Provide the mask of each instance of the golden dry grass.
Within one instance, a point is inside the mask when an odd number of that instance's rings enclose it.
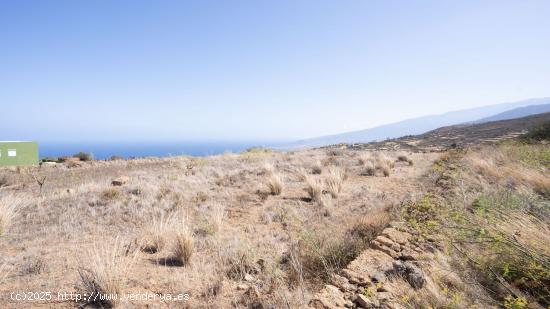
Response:
[[[78,167],[70,167],[66,164],[16,173],[9,170],[0,170],[0,176],[6,175],[14,185],[0,188],[2,197],[14,194],[28,195],[12,220],[9,231],[0,238],[0,265],[6,263],[19,276],[10,276],[0,288],[0,307],[9,302],[7,290],[28,289],[48,289],[54,291],[71,291],[75,285],[91,291],[118,291],[141,293],[152,291],[161,293],[188,292],[193,296],[185,303],[175,303],[175,307],[208,308],[226,308],[237,302],[242,308],[243,285],[256,286],[262,305],[290,308],[303,307],[318,289],[319,282],[302,277],[297,290],[292,282],[287,255],[304,230],[337,236],[339,243],[327,247],[327,254],[343,257],[327,270],[334,271],[351,256],[345,253],[348,229],[353,227],[356,217],[378,212],[385,203],[397,203],[408,193],[418,188],[418,180],[437,156],[430,154],[417,155],[418,167],[396,170],[392,178],[362,177],[363,167],[357,166],[357,153],[345,150],[339,151],[328,160],[325,150],[309,150],[292,153],[250,152],[242,154],[227,154],[199,159],[184,157],[82,162]],[[285,180],[280,194],[265,196],[266,184],[272,174]],[[27,272],[28,264],[38,256],[46,263],[45,271]],[[48,179],[41,195],[29,172]],[[159,306],[155,301],[130,301],[129,305],[137,308]],[[111,186],[111,180],[128,175],[128,182],[118,187]],[[120,247],[133,255],[116,254]],[[114,246],[115,235],[120,235],[120,245]],[[132,265],[128,272],[122,270],[128,262]],[[339,197],[331,198],[330,186]],[[333,185],[324,182],[334,177]],[[319,162],[330,163],[325,168]]]
[[[269,178],[267,182],[267,184],[269,191],[271,195],[279,195],[282,193],[284,185],[281,176],[276,174],[272,174]]]
[[[128,275],[131,270],[134,263],[134,257],[128,255],[125,247],[120,239],[116,238],[112,243],[105,243],[97,244],[88,250],[86,258],[81,263],[78,271],[80,278],[79,287],[82,292],[90,296],[89,300],[84,302],[103,307],[115,307],[120,304],[123,294]]]
[[[23,204],[24,200],[23,197],[18,196],[14,195],[9,195],[0,197],[0,236],[6,233],[12,222],[17,213],[19,207]]]
[[[335,167],[331,167],[328,174],[325,179],[326,189],[331,195],[333,198],[337,198],[341,191],[343,187],[344,182],[347,176],[345,170]]]

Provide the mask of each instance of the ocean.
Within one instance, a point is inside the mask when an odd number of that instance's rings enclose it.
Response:
[[[143,157],[161,157],[185,155],[198,156],[206,156],[220,154],[227,152],[232,152],[237,153],[252,147],[267,147],[276,143],[271,143],[251,141],[248,142],[244,141],[234,142],[228,141],[188,142],[39,142],[39,148],[40,158],[51,157],[71,156],[79,152],[84,152],[91,153],[95,159],[102,160],[111,158],[113,156],[119,156],[124,158]]]

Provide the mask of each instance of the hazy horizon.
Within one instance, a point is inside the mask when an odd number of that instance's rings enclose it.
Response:
[[[466,1],[447,3],[432,1],[375,3],[359,1],[325,2],[314,1],[236,2],[121,1],[117,2],[30,1],[0,3],[0,37],[4,44],[0,52],[0,140],[81,141],[288,141],[365,129],[410,118],[476,107],[549,96],[550,80],[550,40],[550,2]]]

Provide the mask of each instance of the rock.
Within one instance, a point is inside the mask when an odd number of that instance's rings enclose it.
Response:
[[[332,285],[325,285],[325,288],[319,293],[315,295],[313,299],[309,302],[309,306],[313,308],[320,309],[345,308],[347,302],[344,298],[344,294],[336,287]]]
[[[393,258],[397,258],[398,257],[398,253],[394,250],[380,243],[375,240],[375,241],[372,242],[373,247],[385,253]]]
[[[57,163],[55,162],[42,162],[41,165],[45,167],[56,167]]]
[[[255,287],[249,287],[245,293],[242,296],[240,303],[248,307],[249,308],[260,309],[264,308],[261,302],[260,301],[260,295],[258,291]]]
[[[366,276],[361,275],[353,271],[348,269],[344,269],[341,274],[348,279],[351,284],[353,284],[361,286],[370,286],[372,283],[370,279]]]
[[[250,287],[248,285],[244,284],[238,284],[237,286],[237,290],[246,290]]]
[[[253,276],[249,274],[245,274],[244,279],[245,281],[250,282],[254,281],[254,277]]]
[[[114,186],[121,186],[125,184],[129,181],[129,177],[125,176],[120,176],[112,181],[111,184]]]
[[[382,283],[386,282],[387,278],[385,274],[382,272],[378,272],[372,276],[372,280],[377,283]]]
[[[410,233],[402,232],[394,228],[386,228],[382,233],[382,235],[402,245],[407,243],[411,237]]]
[[[362,294],[358,294],[355,299],[355,303],[362,308],[375,308],[379,306],[378,301],[369,299],[369,298]]]
[[[349,291],[353,291],[355,288],[355,286],[349,283],[348,279],[342,276],[341,276],[334,274],[331,278],[331,283],[338,287],[340,290],[344,292]]]
[[[392,299],[392,294],[388,292],[379,292],[381,293],[377,293],[376,296],[377,297],[379,301],[386,301]]]
[[[426,283],[425,276],[422,270],[415,265],[410,262],[395,261],[393,264],[394,268],[394,272],[402,276],[413,288],[418,289],[422,288]]]
[[[377,236],[374,241],[375,241],[381,244],[391,248],[394,244],[394,241],[384,236]]]
[[[418,253],[412,250],[408,249],[406,250],[401,251],[399,258],[401,260],[407,261],[416,260],[418,255]]]

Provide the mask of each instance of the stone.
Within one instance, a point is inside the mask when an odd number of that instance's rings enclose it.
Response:
[[[121,186],[125,184],[129,181],[129,177],[127,176],[120,176],[112,181],[111,184],[114,186]]]
[[[394,272],[400,275],[415,289],[419,289],[423,287],[426,283],[426,279],[424,274],[422,270],[418,267],[410,262],[395,261],[393,264],[394,268]]]
[[[355,289],[355,286],[349,283],[349,280],[346,278],[345,277],[334,274],[331,278],[331,283],[336,286],[342,291],[344,292],[349,291],[351,291]]]
[[[377,297],[379,301],[386,301],[392,299],[392,294],[388,292],[379,292],[381,293],[377,293],[376,297]]]
[[[366,296],[362,294],[358,294],[355,299],[355,303],[362,308],[376,308],[378,305],[372,300]]]
[[[341,274],[348,279],[351,284],[355,284],[361,286],[368,286],[372,284],[371,280],[367,277],[359,274],[353,271],[348,269],[344,269]]]
[[[245,274],[244,279],[245,281],[250,282],[254,281],[254,277],[253,276],[249,274]]]
[[[325,285],[325,287],[322,291],[315,295],[313,299],[309,302],[309,306],[313,308],[320,309],[345,308],[347,302],[344,298],[344,294],[336,287],[332,285]]]
[[[246,290],[250,287],[248,285],[244,284],[238,284],[237,286],[237,290]]]
[[[386,282],[387,278],[385,274],[382,272],[377,272],[372,276],[372,280],[377,283],[382,283]]]
[[[410,233],[402,232],[394,228],[386,228],[382,233],[382,235],[402,245],[406,244],[408,242],[411,237]]]
[[[375,241],[379,243],[388,247],[393,247],[391,246],[395,243],[392,240],[384,236],[377,236],[375,239]]]

